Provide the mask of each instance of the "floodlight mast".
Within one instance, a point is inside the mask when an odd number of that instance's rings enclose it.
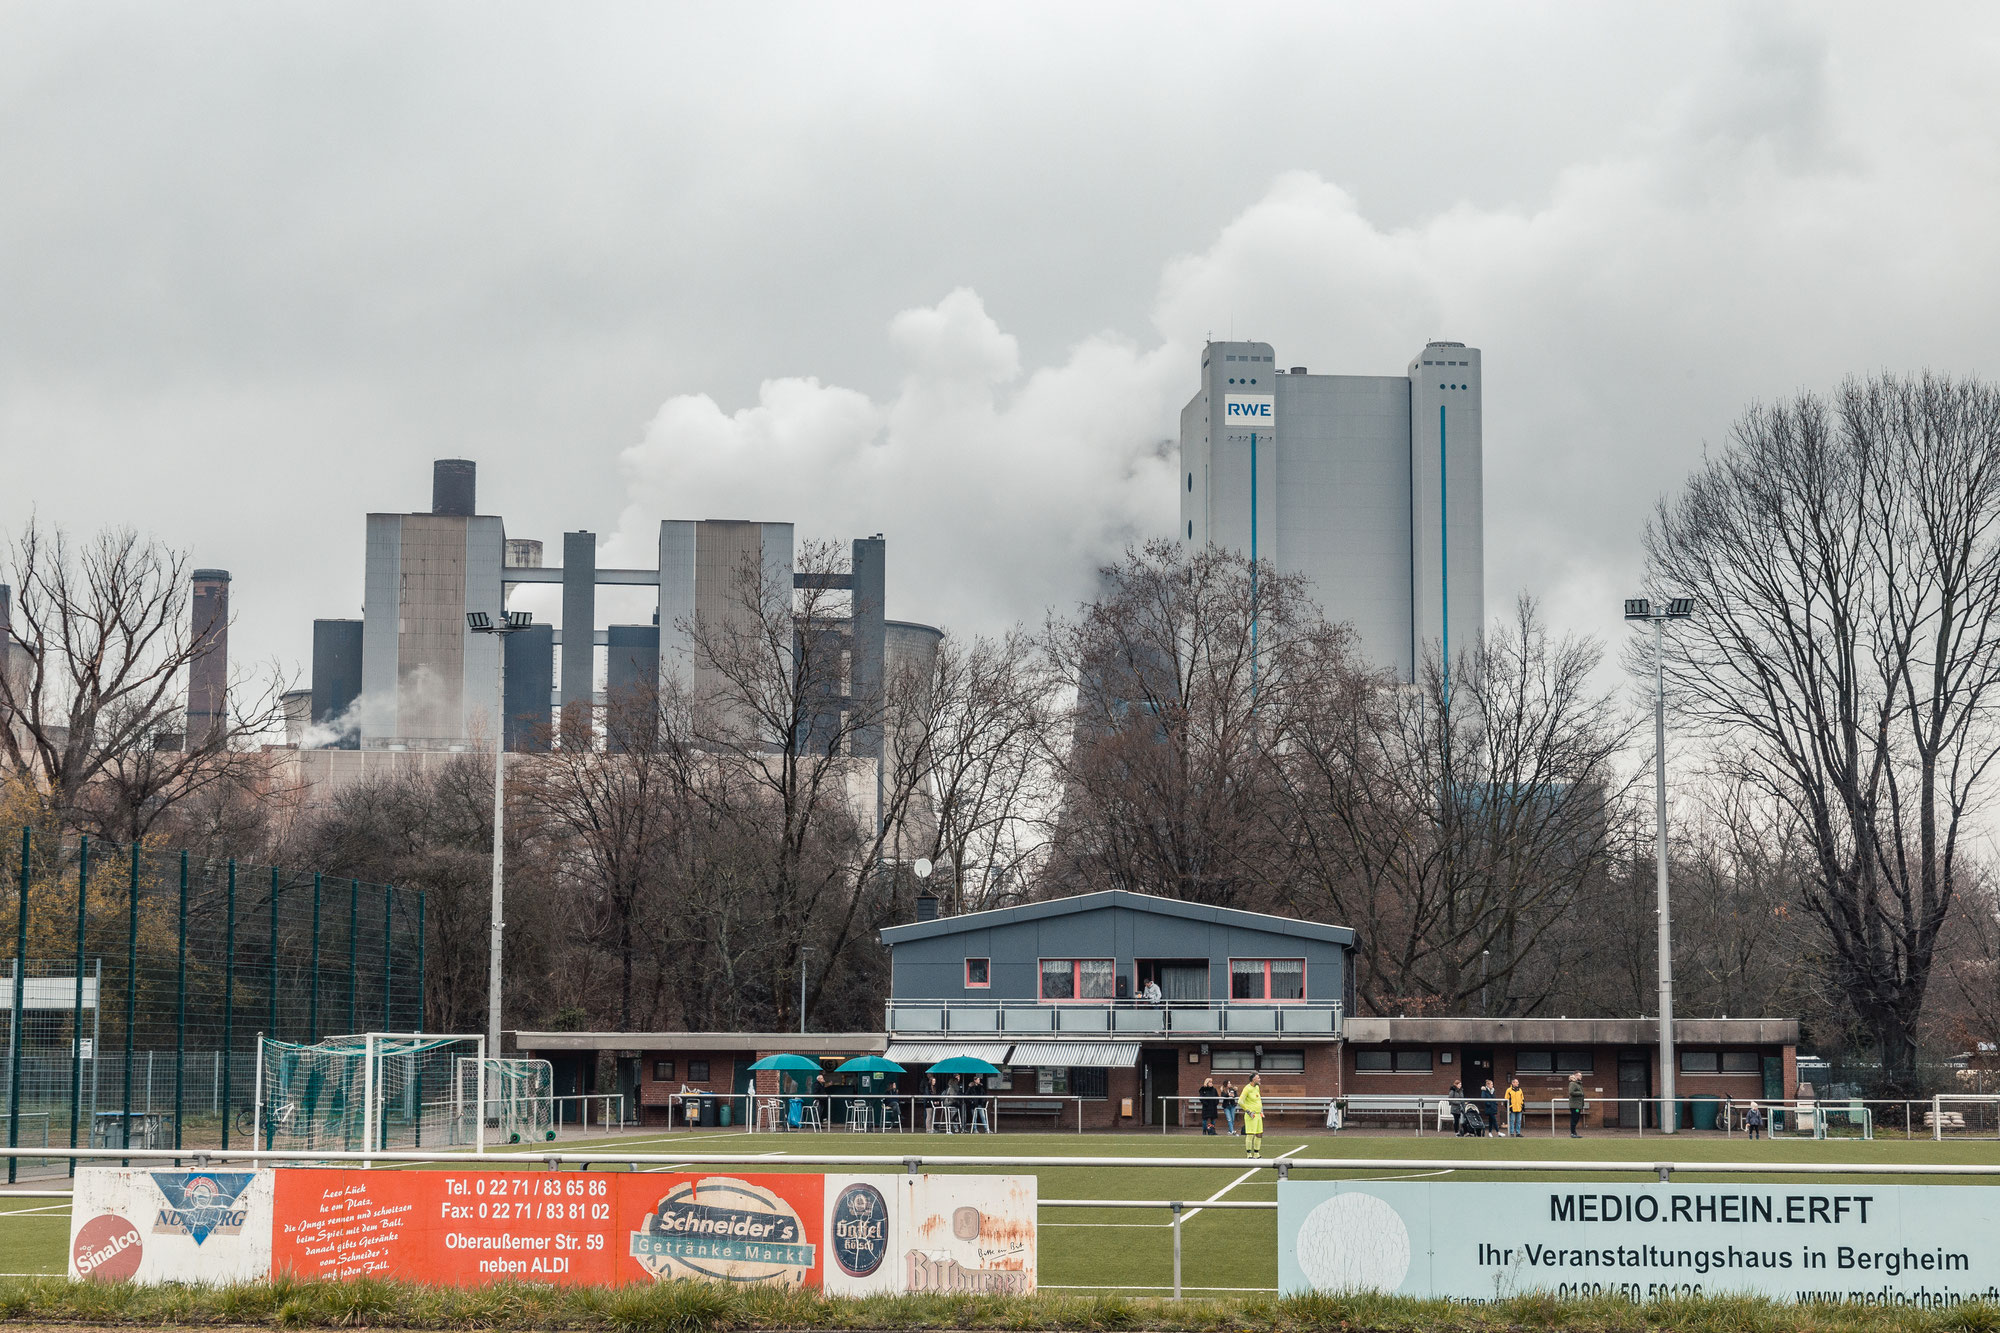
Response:
[[[492,861],[491,870],[491,916],[489,946],[489,1006],[486,1052],[489,1058],[498,1058],[501,1050],[503,919],[504,890],[503,886],[505,727],[505,635],[529,629],[533,615],[527,611],[508,612],[503,609],[497,622],[485,612],[467,611],[466,621],[469,632],[495,635],[499,650],[496,680],[497,693]],[[483,1103],[478,1112],[483,1133],[485,1107]]]
[[[1647,598],[1625,599],[1624,618],[1628,621],[1646,621],[1652,624],[1654,642],[1656,750],[1656,878],[1660,1064],[1662,1072],[1661,1131],[1667,1134],[1676,1132],[1676,1070],[1673,1034],[1673,998],[1669,882],[1667,854],[1663,642],[1662,627],[1665,621],[1691,618],[1697,602],[1693,597],[1673,597],[1656,610]]]

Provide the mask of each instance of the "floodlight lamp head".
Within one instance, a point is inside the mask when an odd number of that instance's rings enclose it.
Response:
[[[1647,598],[1634,598],[1624,600],[1624,618],[1628,620],[1641,620],[1650,618],[1650,604]]]
[[[525,610],[516,610],[507,613],[507,624],[509,629],[516,630],[524,630],[530,627],[532,623],[532,612]]]
[[[487,613],[479,611],[467,611],[465,615],[467,626],[472,632],[491,632],[492,626],[490,617]]]
[[[1691,618],[1696,606],[1696,599],[1692,597],[1676,597],[1669,600],[1666,614],[1670,619]]]

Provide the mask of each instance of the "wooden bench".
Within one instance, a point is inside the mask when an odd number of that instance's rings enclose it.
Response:
[[[1055,1118],[1059,1117],[1065,1108],[1061,1101],[1015,1101],[1002,1099],[997,1102],[997,1113],[1002,1116],[1029,1116]]]

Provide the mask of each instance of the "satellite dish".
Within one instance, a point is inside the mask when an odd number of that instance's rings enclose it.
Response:
[[[920,879],[927,879],[933,871],[933,863],[927,858],[918,858],[914,863],[913,868],[915,875]]]

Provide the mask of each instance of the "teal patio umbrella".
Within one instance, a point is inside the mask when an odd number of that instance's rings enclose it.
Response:
[[[748,1069],[752,1071],[775,1071],[801,1073],[819,1073],[822,1067],[818,1060],[794,1054],[774,1054],[763,1058],[749,1065]]]
[[[866,1055],[850,1059],[838,1066],[835,1072],[872,1073],[887,1073],[898,1074],[906,1072],[903,1066],[884,1057],[872,1055]]]
[[[994,1076],[1001,1072],[996,1066],[984,1060],[967,1056],[955,1056],[936,1063],[928,1067],[931,1074],[974,1074]]]

